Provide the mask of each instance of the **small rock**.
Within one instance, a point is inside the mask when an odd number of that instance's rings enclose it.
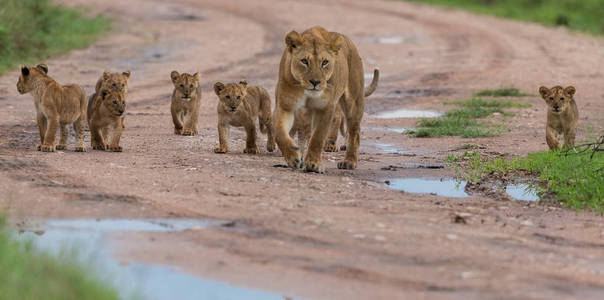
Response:
[[[447,239],[452,240],[457,240],[458,238],[458,236],[454,234],[447,234],[446,237]]]
[[[354,237],[352,238],[359,239],[364,239],[366,236],[363,234],[356,234],[352,236]]]
[[[380,228],[385,228],[386,227],[384,223],[376,223],[376,226]]]
[[[534,223],[533,222],[529,220],[526,220],[522,222],[521,225],[528,226],[534,226]]]

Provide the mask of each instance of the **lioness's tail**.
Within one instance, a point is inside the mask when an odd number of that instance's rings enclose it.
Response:
[[[378,84],[379,76],[379,69],[376,67],[374,70],[373,78],[371,83],[369,87],[364,91],[364,96],[367,97],[371,95],[376,89]]]

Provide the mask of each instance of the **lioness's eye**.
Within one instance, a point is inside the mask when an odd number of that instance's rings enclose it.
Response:
[[[182,84],[179,85],[181,86],[179,87],[184,88],[184,85]]]
[[[555,99],[552,97],[550,97],[549,100],[552,101]]]
[[[323,60],[322,65],[324,67],[328,65],[329,61],[327,60]]]
[[[561,96],[560,101],[564,101],[564,99],[566,98],[562,97]]]
[[[190,88],[193,88],[193,86],[194,85],[190,84]]]
[[[117,104],[117,101],[115,100],[114,99],[113,104]]]
[[[237,96],[238,101],[240,98],[240,96]]]
[[[115,87],[118,86],[114,83],[112,84],[114,88]]]
[[[302,64],[303,64],[307,66],[308,66],[308,60],[307,59],[303,59],[301,60]]]
[[[227,94],[226,99],[230,99],[230,95],[229,97]]]

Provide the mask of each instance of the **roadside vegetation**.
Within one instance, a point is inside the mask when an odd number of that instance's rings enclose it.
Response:
[[[505,132],[506,128],[500,124],[495,124],[485,121],[479,121],[478,119],[488,117],[496,113],[511,117],[513,113],[505,111],[506,108],[524,108],[532,106],[527,103],[521,103],[509,100],[495,99],[486,100],[477,96],[469,100],[450,102],[445,102],[445,104],[458,106],[460,108],[447,111],[442,117],[436,118],[423,118],[418,121],[416,125],[416,129],[405,131],[410,134],[416,137],[430,137],[459,136],[464,138],[483,137],[495,136]],[[488,90],[477,93],[477,95],[502,97],[520,97],[526,95],[521,93],[516,89],[504,89],[502,90]]]
[[[467,151],[460,156],[450,155],[447,159],[448,163],[456,166],[459,178],[472,183],[476,183],[486,178],[504,178],[527,177],[534,178],[538,184],[534,187],[542,200],[553,200],[576,209],[585,209],[604,212],[604,152],[603,137],[599,142],[586,144],[576,148],[559,151],[544,151],[533,153],[521,158],[490,158],[482,155],[475,151]]]
[[[61,54],[73,49],[84,48],[93,42],[109,29],[109,20],[99,16],[90,18],[84,16],[84,11],[67,8],[54,4],[49,0],[0,0],[0,73],[4,72],[21,64],[31,64],[40,62],[51,56]]]
[[[77,263],[72,258],[55,257],[37,250],[29,243],[18,241],[11,235],[2,216],[0,217],[0,300],[27,299],[71,300],[88,299],[102,300],[109,299],[118,299],[117,292],[109,288],[91,274],[81,265]]]
[[[604,34],[604,1],[598,0],[410,0],[408,1],[420,2],[439,5],[449,7],[460,8],[474,12],[519,20],[539,23],[551,26],[564,26],[571,29],[583,31],[594,34],[600,35]]]

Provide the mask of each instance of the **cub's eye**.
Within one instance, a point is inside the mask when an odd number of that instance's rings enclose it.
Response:
[[[327,60],[323,60],[322,63],[322,67],[326,67],[328,65],[329,61]]]
[[[193,88],[193,86],[194,85],[190,84],[190,88]]]
[[[301,62],[303,64],[306,66],[310,65],[309,64],[309,63],[307,59],[302,59]]]
[[[114,82],[112,85],[113,87],[117,87],[117,86]]]
[[[227,95],[225,98],[227,99],[231,99],[231,97]]]
[[[240,96],[237,96],[238,101],[240,98]]]
[[[552,97],[550,97],[549,100],[552,101],[555,99]]]
[[[179,87],[184,88],[184,85],[182,84],[179,85],[181,86]]]
[[[566,98],[562,97],[561,96],[560,101],[564,101],[565,99]]]
[[[115,101],[114,99],[113,104],[118,104],[116,100]]]

